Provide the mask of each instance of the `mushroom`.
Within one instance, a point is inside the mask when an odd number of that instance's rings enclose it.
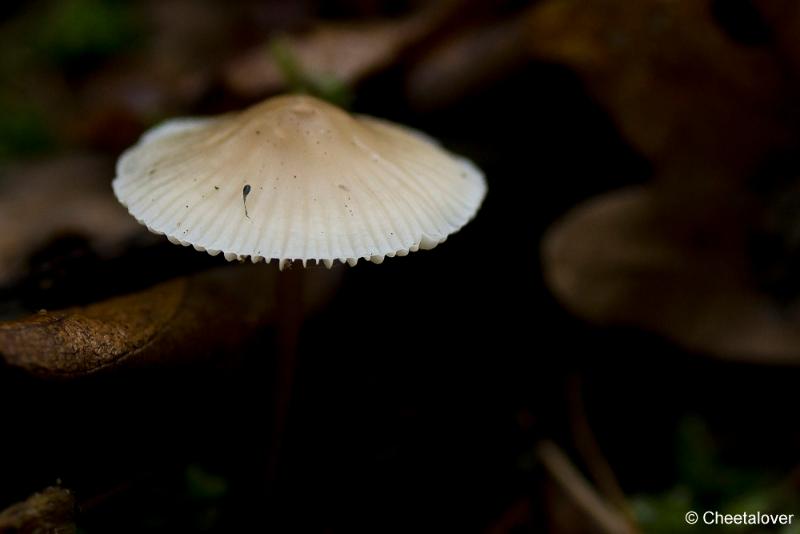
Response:
[[[136,219],[157,234],[165,234],[171,241],[215,255],[222,252],[227,260],[278,261],[280,269],[293,260],[322,262],[329,268],[336,259],[354,266],[361,257],[380,264],[386,256],[402,256],[419,249],[431,249],[466,224],[476,213],[487,191],[482,171],[466,159],[450,154],[432,139],[416,131],[375,118],[350,114],[310,96],[281,96],[267,100],[241,112],[214,117],[170,120],[148,132],[119,159],[113,187],[116,195]]]
[[[402,256],[419,249],[431,249],[465,225],[477,212],[487,191],[483,173],[467,159],[450,154],[431,138],[411,129],[367,116],[350,114],[329,104],[308,96],[280,96],[265,101],[240,112],[215,117],[171,120],[151,130],[119,158],[113,186],[116,195],[135,218],[153,232],[166,235],[170,241],[215,255],[222,252],[227,260],[277,261],[281,270],[293,260],[323,262],[329,269],[335,260],[354,266],[361,257],[380,264],[386,256]],[[298,297],[302,281],[290,271],[279,286],[278,302],[283,311],[279,334],[273,453],[268,476],[275,477],[288,411],[302,308]]]

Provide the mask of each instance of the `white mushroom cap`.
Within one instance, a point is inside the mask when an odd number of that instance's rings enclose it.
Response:
[[[354,265],[360,257],[380,264],[385,256],[404,255],[413,250],[432,248],[465,225],[475,215],[485,195],[486,185],[482,172],[468,160],[448,153],[430,138],[407,128],[367,116],[352,116],[333,106],[308,96],[280,96],[265,101],[239,113],[209,118],[171,120],[149,131],[119,159],[113,187],[117,197],[137,220],[154,232],[166,235],[170,240],[214,255],[223,252],[228,260],[251,258],[253,262],[277,259],[281,267],[291,260],[316,260],[330,266],[335,259]]]

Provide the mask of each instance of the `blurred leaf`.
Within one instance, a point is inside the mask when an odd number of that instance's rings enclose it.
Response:
[[[96,250],[106,255],[122,242],[134,235],[146,233],[115,199],[110,187],[110,179],[113,174],[113,164],[107,159],[89,155],[71,155],[26,163],[10,164],[0,167],[0,227],[4,228],[0,236],[0,286],[7,285],[24,272],[28,257],[45,243],[58,235],[70,232],[85,236]]]
[[[5,160],[15,156],[22,156],[38,153],[52,147],[54,143],[54,139],[40,110],[29,102],[6,94],[0,94],[0,115],[3,119],[0,123],[0,160]]]
[[[777,514],[790,513],[800,505],[800,491],[790,483],[778,481],[777,476],[756,467],[733,466],[722,462],[714,438],[704,422],[696,417],[686,417],[681,421],[677,433],[676,456],[678,463],[678,479],[674,488],[664,493],[656,495],[640,495],[630,500],[638,521],[644,532],[657,534],[677,532],[685,530],[684,514],[691,510],[701,513],[708,510],[734,514],[761,512]],[[713,532],[762,532],[759,528],[746,525],[704,525],[703,529]]]
[[[177,365],[213,361],[235,354],[267,325],[278,322],[277,287],[284,280],[275,266],[251,265],[230,265],[171,280],[137,292],[78,307],[48,311],[15,321],[0,322],[0,356],[7,364],[46,378],[72,378],[108,370]],[[303,308],[311,311],[330,298],[337,285],[342,269],[311,268],[303,271]]]
[[[187,278],[179,278],[136,293],[114,298],[87,306],[37,314],[22,320],[0,323],[0,355],[8,364],[23,368],[35,374],[54,378],[80,376],[119,366],[134,367],[157,364],[169,365],[200,360],[233,351],[275,311],[274,286],[276,275],[262,266],[238,266],[210,271]],[[258,299],[251,298],[252,294],[263,295]]]
[[[753,23],[753,19],[757,19],[769,29],[769,43],[788,64],[795,76],[800,72],[800,43],[796,37],[800,23],[800,5],[794,0],[753,0],[746,2],[741,1],[738,3],[749,3],[752,9],[757,12],[757,17],[745,18],[744,24]],[[723,2],[718,0],[718,4],[724,6],[733,2]]]
[[[702,181],[747,177],[752,173],[765,153],[777,147],[797,144],[800,107],[794,82],[800,72],[789,72],[781,53],[766,44],[748,46],[738,42],[714,16],[714,0],[599,0],[587,3],[580,0],[548,0],[537,4],[529,12],[529,48],[535,56],[548,61],[562,62],[574,68],[585,80],[590,90],[608,110],[627,138],[660,168],[689,169],[689,177],[670,172],[666,177]]]
[[[678,442],[676,455],[681,483],[691,488],[693,494],[701,503],[705,499],[712,499],[717,502],[727,502],[732,499],[740,498],[757,487],[757,493],[752,493],[747,497],[753,501],[757,495],[763,495],[763,488],[771,488],[775,481],[760,470],[726,466],[720,460],[718,450],[710,431],[701,419],[694,417],[687,417],[682,420],[677,433]],[[761,508],[746,508],[746,510],[765,510]]]
[[[0,533],[9,534],[32,534],[49,532],[63,534],[72,534],[76,532],[74,518],[76,511],[76,503],[73,494],[68,490],[58,487],[49,487],[44,490],[31,496],[26,500],[11,506],[0,512]]]
[[[682,531],[686,526],[684,519],[686,512],[692,509],[692,500],[690,492],[686,488],[678,487],[661,495],[647,496],[637,496],[630,499],[630,504],[638,524],[642,527],[643,532],[651,534],[671,534]]]
[[[288,88],[310,92],[318,91],[318,96],[330,95],[341,102],[346,95],[344,89],[353,85],[368,75],[388,66],[408,48],[436,30],[458,6],[459,0],[432,3],[413,15],[395,20],[380,20],[346,23],[320,23],[304,33],[288,35],[271,41],[267,47],[260,46],[233,61],[225,71],[225,82],[234,93],[250,98],[272,94]]]
[[[549,286],[566,306],[581,316],[604,324],[634,325],[666,336],[694,350],[753,361],[800,362],[800,307],[796,298],[800,284],[790,270],[797,260],[796,224],[784,224],[776,231],[764,225],[771,209],[763,196],[783,196],[786,188],[766,193],[755,188],[770,189],[768,163],[782,153],[795,153],[800,145],[799,63],[786,59],[797,47],[785,36],[797,34],[800,24],[797,8],[783,0],[770,3],[706,0],[647,0],[631,3],[620,0],[599,0],[588,4],[577,0],[548,0],[535,5],[528,14],[530,49],[537,58],[564,63],[577,70],[629,140],[654,163],[655,185],[647,190],[630,189],[602,197],[576,208],[548,231],[542,246]],[[779,169],[796,181],[798,164]],[[768,241],[769,252],[754,246]]]
[[[705,424],[701,419],[694,417],[686,417],[681,421],[677,431],[677,445],[676,458],[678,466],[678,473],[679,479],[689,485],[692,489],[704,494],[719,488],[718,475],[717,451],[712,437]]]
[[[800,363],[800,309],[797,305],[781,308],[754,283],[747,254],[747,214],[735,200],[710,206],[705,195],[686,196],[652,187],[632,187],[600,196],[572,209],[548,230],[542,241],[543,268],[547,284],[563,304],[578,316],[605,325],[636,326],[664,336],[688,348],[710,354],[763,363]]]
[[[68,66],[83,61],[89,61],[109,56],[130,45],[136,35],[132,12],[124,2],[111,0],[59,0],[48,4],[48,8],[43,18],[39,20],[36,42],[42,54],[59,65]]]
[[[276,63],[283,74],[290,91],[309,94],[330,102],[340,107],[348,108],[353,98],[352,92],[346,83],[332,75],[324,74],[315,74],[305,71],[284,39],[276,38],[270,44],[269,49]]]
[[[407,77],[407,92],[409,100],[414,107],[424,110],[448,106],[454,101],[487,86],[525,64],[529,58],[525,46],[528,30],[523,17],[514,17],[495,22],[485,23],[468,27],[433,44],[411,67]]]

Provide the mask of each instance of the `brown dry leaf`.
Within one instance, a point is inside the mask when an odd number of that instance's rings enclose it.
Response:
[[[409,101],[418,109],[429,109],[445,106],[470,92],[492,83],[526,62],[528,58],[525,49],[526,33],[527,29],[523,19],[515,18],[465,29],[437,44],[412,66],[407,77],[407,90]]]
[[[70,491],[59,487],[49,487],[33,495],[24,501],[13,505],[0,512],[0,534],[20,534],[37,533],[70,534],[77,531],[74,521],[76,506],[75,498]]]
[[[70,232],[84,235],[98,252],[111,249],[134,234],[147,234],[115,199],[111,191],[110,180],[113,175],[113,166],[109,160],[93,156],[76,155],[22,164],[10,165],[0,169],[0,238],[0,286],[6,285],[21,274],[29,255],[57,235]]]
[[[223,66],[248,43],[252,43],[276,27],[294,26],[307,18],[305,2],[268,2],[249,0],[242,2],[199,2],[191,0],[146,0],[135,4],[135,16],[140,34],[134,46],[91,72],[81,83],[75,108],[71,112],[71,121],[65,121],[68,134],[80,144],[111,152],[118,152],[131,145],[148,126],[169,116],[196,113],[199,107],[207,108],[209,102],[203,99],[216,89]]]
[[[758,290],[752,280],[745,252],[744,232],[736,228],[734,211],[725,216],[696,205],[683,205],[653,188],[632,187],[595,198],[571,210],[547,232],[542,245],[544,271],[547,284],[563,304],[578,316],[605,325],[634,325],[664,336],[693,350],[737,359],[767,363],[800,363],[800,308],[782,309],[766,294]]]
[[[765,152],[794,140],[796,135],[796,87],[790,82],[792,75],[781,55],[769,46],[746,46],[735,41],[712,17],[712,0],[599,0],[588,2],[577,0],[548,0],[534,6],[528,14],[530,52],[540,59],[564,63],[577,71],[616,121],[625,136],[659,167],[692,168],[697,177],[716,179],[749,176]]]
[[[800,4],[794,0],[754,0],[753,4],[763,18],[765,23],[772,29],[773,44],[776,48],[776,52],[788,63],[795,78],[800,74],[800,41],[796,38],[800,30]]]
[[[141,54],[135,57],[122,59],[95,73],[87,80],[81,92],[80,112],[81,120],[72,122],[68,129],[69,135],[80,143],[96,149],[111,152],[120,152],[135,142],[147,126],[178,110],[185,109],[197,101],[211,83],[211,73],[209,68],[191,70],[185,66],[182,71],[171,63],[159,62],[147,55]]]
[[[345,84],[353,84],[367,76],[391,64],[402,52],[434,31],[459,2],[451,0],[432,3],[417,13],[401,19],[345,23],[319,23],[307,32],[285,37],[285,44],[293,57],[304,70],[315,75],[328,75]],[[246,98],[252,98],[278,92],[287,88],[287,80],[270,52],[267,45],[263,45],[234,60],[224,73],[225,84],[235,93]]]
[[[242,347],[258,329],[278,320],[277,288],[282,279],[276,268],[262,265],[236,265],[222,267],[187,277],[178,278],[136,293],[113,298],[86,306],[41,313],[21,320],[0,323],[0,357],[8,364],[47,378],[65,378],[81,376],[112,368],[128,368],[196,362],[231,353]],[[342,270],[317,269],[303,270],[305,307],[313,308],[330,297]]]
[[[68,128],[72,138],[95,148],[117,152],[134,143],[143,130],[154,122],[179,111],[188,109],[198,102],[213,83],[217,69],[236,47],[240,20],[246,17],[252,6],[245,3],[234,6],[223,3],[209,2],[201,3],[188,0],[161,0],[144,2],[137,5],[137,13],[147,35],[133,52],[118,57],[92,72],[82,84],[76,114],[80,115],[80,120],[73,120]],[[259,19],[251,15],[250,20]]]

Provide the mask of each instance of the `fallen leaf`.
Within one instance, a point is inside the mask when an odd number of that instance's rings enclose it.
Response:
[[[787,61],[792,73],[795,78],[800,74],[800,44],[796,38],[800,27],[800,4],[793,0],[753,0],[752,4],[763,19],[765,24],[772,29],[772,39],[771,44],[782,59]]]
[[[800,364],[800,306],[783,307],[754,283],[747,248],[746,222],[737,227],[735,210],[726,217],[701,205],[680,205],[680,198],[672,198],[653,187],[631,187],[595,198],[574,208],[548,230],[542,245],[543,267],[547,284],[559,300],[577,316],[599,324],[635,326],[666,337],[692,350],[740,360],[764,363]]]
[[[193,109],[214,83],[220,66],[237,48],[242,31],[262,32],[266,29],[260,26],[257,5],[245,3],[236,6],[220,3],[199,3],[186,0],[163,0],[137,4],[141,35],[135,48],[88,74],[82,85],[79,95],[80,120],[74,120],[69,129],[72,138],[98,149],[116,153],[133,144],[146,127],[177,112]]]
[[[528,13],[529,50],[539,59],[567,64],[582,76],[590,90],[608,110],[627,139],[662,169],[689,169],[691,180],[726,180],[747,178],[761,162],[764,155],[777,147],[797,144],[798,108],[793,74],[781,56],[772,47],[761,45],[749,46],[736,41],[714,18],[712,0],[599,0],[587,3],[579,0],[549,0],[535,5]],[[666,173],[681,180],[680,173]]]
[[[86,306],[42,312],[24,319],[0,323],[0,356],[7,364],[46,378],[65,378],[81,376],[112,369],[175,365],[204,361],[236,352],[259,331],[270,324],[277,324],[280,315],[278,307],[278,287],[284,279],[275,266],[260,265],[236,265],[222,267],[165,282],[139,292],[112,298]],[[312,268],[301,272],[305,307],[312,310],[330,297],[339,280],[341,269]]]
[[[407,75],[407,92],[409,101],[418,109],[427,110],[445,106],[469,93],[491,84],[527,62],[529,58],[525,48],[527,28],[523,19],[515,17],[508,19],[464,29],[434,45],[410,69]]]
[[[24,501],[13,505],[0,512],[0,533],[7,534],[49,533],[56,534],[70,534],[77,531],[74,519],[76,508],[75,498],[69,490],[58,487],[49,487],[33,495]]]
[[[367,76],[389,65],[406,49],[434,31],[457,6],[458,1],[447,1],[434,3],[412,15],[395,20],[378,20],[344,23],[319,23],[305,33],[288,35],[283,38],[283,43],[293,58],[304,71],[316,76],[329,76],[342,83],[353,84]],[[276,93],[287,88],[287,82],[284,73],[269,50],[268,44],[264,44],[235,59],[224,72],[225,84],[235,93],[243,97],[252,98]]]
[[[99,255],[107,254],[128,238],[146,233],[115,199],[111,191],[110,182],[114,172],[112,163],[107,159],[86,155],[74,155],[22,164],[11,164],[0,169],[0,240],[0,286],[7,285],[23,273],[29,255],[59,234],[73,233],[85,236]]]

